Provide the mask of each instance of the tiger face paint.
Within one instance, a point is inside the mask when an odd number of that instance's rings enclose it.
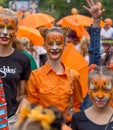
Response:
[[[104,78],[96,78],[92,80],[90,84],[89,91],[90,96],[93,102],[95,102],[95,103],[98,107],[102,107],[106,105],[107,105],[113,94],[113,86],[110,81]]]
[[[63,35],[57,32],[52,32],[48,34],[46,38],[46,49],[48,54],[51,59],[59,59],[63,51],[64,47],[64,40]]]
[[[17,25],[15,20],[11,18],[5,18],[5,15],[4,17],[0,17],[0,44],[5,44],[10,43],[13,39],[14,35],[16,31]]]

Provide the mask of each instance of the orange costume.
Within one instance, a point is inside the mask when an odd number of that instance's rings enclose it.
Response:
[[[74,97],[73,96],[74,105],[74,111],[79,111],[79,108],[81,104],[83,99],[82,94],[82,90],[79,78],[79,74],[74,69],[73,72],[73,84],[74,88],[72,88],[72,84],[71,86],[72,80],[70,75],[70,69],[65,67],[64,64],[65,72],[61,74],[59,74],[59,75],[54,72],[51,67],[48,63],[47,61],[46,64],[40,68],[31,72],[31,74],[26,86],[27,94],[27,100],[31,102],[32,103],[38,104],[44,106],[44,107],[53,106],[57,107],[60,110],[65,114],[66,114],[68,108],[70,97],[73,93]]]

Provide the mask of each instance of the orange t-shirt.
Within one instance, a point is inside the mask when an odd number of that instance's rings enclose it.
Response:
[[[73,72],[74,72],[73,76],[74,84],[73,82],[74,89],[72,89],[71,83],[72,83],[70,75],[70,69],[65,67],[65,72],[59,75],[54,72],[51,67],[48,63],[47,61],[46,64],[40,68],[31,72],[29,80],[28,80],[26,85],[27,95],[27,100],[31,102],[32,103],[38,104],[44,106],[42,107],[54,106],[58,108],[60,110],[65,114],[67,110],[69,101],[72,94],[74,95],[74,103],[75,111],[79,111],[79,108],[82,102],[83,98],[82,94],[82,90],[79,78],[79,74],[74,69]]]

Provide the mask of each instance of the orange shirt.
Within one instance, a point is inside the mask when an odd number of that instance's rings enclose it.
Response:
[[[47,61],[46,64],[40,68],[31,72],[29,80],[28,80],[26,85],[27,95],[27,100],[31,102],[31,103],[35,103],[41,105],[45,107],[51,106],[55,106],[56,107],[64,113],[66,113],[66,111],[68,107],[68,103],[72,94],[74,95],[74,101],[75,111],[78,111],[83,99],[82,94],[82,90],[79,78],[79,73],[74,70],[73,69],[74,73],[73,75],[74,81],[74,91],[72,88],[71,83],[72,83],[70,74],[70,70],[64,66],[65,68],[65,72],[61,74],[57,75],[52,69],[50,65],[49,65]]]

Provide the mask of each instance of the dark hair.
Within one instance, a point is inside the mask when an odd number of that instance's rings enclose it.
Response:
[[[61,130],[62,124],[64,121],[63,115],[61,111],[60,111],[55,107],[47,107],[43,108],[42,106],[38,105],[38,106],[34,104],[30,104],[29,106],[23,106],[23,108],[21,109],[19,118],[15,125],[16,125],[18,130],[39,130],[37,129],[42,130]]]
[[[0,17],[3,17],[3,15],[6,17],[14,19],[14,20],[16,23],[17,26],[18,24],[18,19],[16,13],[12,10],[7,8],[3,8],[2,12],[1,10],[0,13]]]
[[[57,108],[53,106],[51,106],[47,107],[47,108],[51,109],[54,113],[56,117],[55,121],[51,124],[52,129],[56,130],[54,129],[58,130],[61,130],[62,125],[64,122],[64,117],[61,111],[57,109]]]
[[[104,65],[109,65],[111,60],[113,57],[113,46],[110,46],[106,51],[106,56],[104,61]]]
[[[80,39],[77,35],[77,34],[74,30],[70,30],[70,32],[67,37],[72,39],[76,41],[79,41]]]

